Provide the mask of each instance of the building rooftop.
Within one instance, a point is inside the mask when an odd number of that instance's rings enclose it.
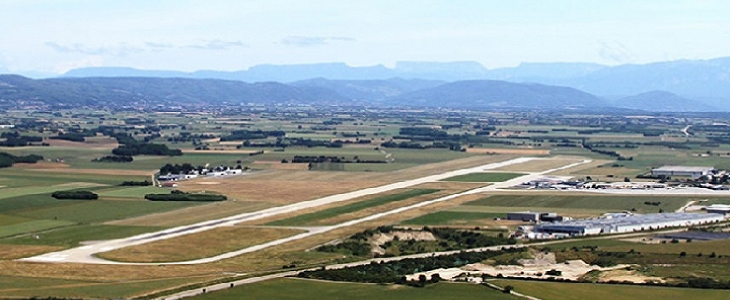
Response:
[[[704,172],[714,170],[714,167],[691,166],[663,166],[661,167],[652,169],[652,171],[670,171],[691,172]]]

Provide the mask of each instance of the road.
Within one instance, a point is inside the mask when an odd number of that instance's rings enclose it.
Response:
[[[522,157],[500,162],[470,168],[462,169],[395,183],[321,198],[262,210],[204,222],[134,236],[126,238],[104,241],[56,252],[48,253],[32,257],[20,259],[21,261],[67,263],[112,264],[141,264],[139,263],[125,263],[108,261],[95,257],[94,254],[181,236],[205,231],[226,226],[230,226],[243,222],[255,220],[348,200],[368,195],[377,194],[461,175],[492,170],[500,167],[548,158]],[[177,262],[168,264],[196,264],[212,262],[267,248],[320,233],[348,226],[419,207],[456,198],[465,195],[494,190],[498,188],[507,187],[537,178],[544,174],[578,165],[589,161],[585,161],[542,172],[533,173],[493,185],[408,206],[331,226],[308,231],[304,233],[208,258],[183,262]]]

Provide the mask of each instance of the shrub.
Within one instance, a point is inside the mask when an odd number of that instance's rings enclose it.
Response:
[[[51,194],[52,198],[63,200],[94,200],[98,199],[98,195],[90,191],[56,191]]]

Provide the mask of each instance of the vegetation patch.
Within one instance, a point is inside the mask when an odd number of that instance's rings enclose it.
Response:
[[[215,194],[189,193],[175,190],[168,194],[145,194],[145,199],[152,201],[190,201],[205,202],[224,201],[228,198],[224,195]]]
[[[56,199],[63,200],[97,200],[99,196],[95,193],[90,191],[82,190],[75,190],[73,191],[57,191],[52,193],[51,196]]]

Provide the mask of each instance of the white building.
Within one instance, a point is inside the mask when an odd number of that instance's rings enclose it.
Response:
[[[698,178],[702,176],[711,174],[716,169],[713,167],[701,167],[679,166],[661,166],[663,167],[652,169],[651,172],[651,176],[688,176],[694,178]]]

